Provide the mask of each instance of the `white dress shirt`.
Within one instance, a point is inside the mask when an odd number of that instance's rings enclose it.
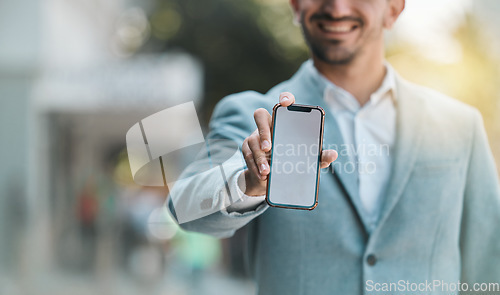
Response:
[[[341,173],[356,173],[359,181],[359,195],[365,214],[369,217],[372,230],[377,223],[386,188],[390,177],[392,162],[390,152],[394,146],[396,130],[396,97],[395,76],[394,71],[390,65],[386,64],[386,75],[381,86],[370,97],[369,101],[361,107],[354,96],[345,90],[335,85],[319,73],[313,65],[312,61],[308,61],[308,66],[313,76],[324,89],[324,98],[333,114],[341,132],[344,143],[340,146],[336,146],[338,154],[343,153],[349,156],[350,162],[339,169],[344,169]],[[230,187],[235,188],[231,191],[238,191],[240,200],[227,208],[227,212],[243,212],[255,209],[264,201],[265,196],[251,197],[244,194],[240,188],[244,183],[237,184],[241,171],[234,176],[229,182]],[[324,146],[325,150],[330,147]]]
[[[391,174],[392,159],[390,153],[394,145],[396,132],[395,81],[394,70],[386,64],[386,75],[380,87],[371,95],[369,100],[362,107],[353,95],[341,88],[335,85],[318,73],[314,67],[315,75],[321,79],[326,86],[324,92],[324,98],[335,118],[343,137],[343,144],[336,152],[347,154],[350,162],[339,168],[344,170],[340,173],[356,173],[358,178],[359,196],[364,210],[370,221],[370,227],[373,229],[377,223],[383,199]]]

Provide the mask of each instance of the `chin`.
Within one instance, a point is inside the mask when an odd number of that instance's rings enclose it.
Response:
[[[348,50],[344,48],[339,48],[332,50],[326,50],[322,48],[317,48],[312,45],[311,50],[314,56],[323,62],[328,64],[335,65],[345,65],[349,64],[355,59],[356,53]]]

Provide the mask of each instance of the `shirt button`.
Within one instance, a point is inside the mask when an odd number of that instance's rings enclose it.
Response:
[[[377,260],[376,256],[373,254],[371,254],[367,256],[366,261],[368,265],[373,266],[376,264]]]

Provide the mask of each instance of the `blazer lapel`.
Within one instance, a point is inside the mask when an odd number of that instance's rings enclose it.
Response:
[[[422,132],[421,128],[424,117],[423,104],[420,98],[412,93],[411,89],[407,82],[397,76],[396,90],[397,100],[397,110],[396,141],[393,150],[393,156],[392,175],[387,189],[378,224],[378,229],[384,223],[402,194],[415,164],[421,140]]]
[[[356,163],[352,163],[347,153],[343,152],[344,150],[343,146],[345,142],[335,117],[328,106],[324,107],[326,115],[324,135],[324,149],[336,149],[339,154],[337,160],[332,164],[333,168],[333,175],[342,185],[345,191],[356,211],[365,228],[367,231],[370,225],[359,195],[359,181]]]

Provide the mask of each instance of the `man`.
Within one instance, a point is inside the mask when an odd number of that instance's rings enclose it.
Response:
[[[384,60],[383,30],[391,28],[404,8],[405,0],[291,0],[296,19],[300,23],[312,56],[291,79],[276,86],[267,93],[245,92],[224,98],[217,106],[210,124],[209,139],[230,139],[240,145],[246,165],[225,165],[227,185],[212,185],[210,173],[174,188],[173,192],[185,199],[228,199],[228,194],[238,194],[239,201],[212,214],[182,224],[183,228],[222,237],[229,237],[238,229],[249,224],[249,256],[260,294],[334,294],[397,293],[408,294],[457,293],[462,290],[474,293],[474,283],[498,283],[500,278],[500,193],[497,174],[479,113],[474,109],[436,92],[410,83],[400,78]],[[271,208],[263,201],[269,167],[267,157],[271,148],[270,113],[277,97],[284,107],[295,102],[322,106],[326,112],[324,147],[321,164],[323,169],[336,159],[332,169],[321,174],[318,207],[312,211]],[[364,147],[381,147],[376,153],[362,152]],[[171,201],[169,207],[175,216],[175,207]],[[327,147],[337,147],[337,153]],[[366,169],[371,164],[376,170]]]

